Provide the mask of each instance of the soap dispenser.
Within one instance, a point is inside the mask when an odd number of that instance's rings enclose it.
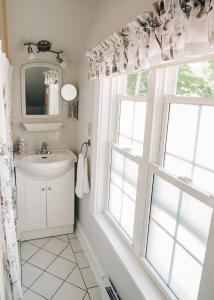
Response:
[[[25,138],[21,138],[19,143],[18,144],[18,152],[19,154],[23,154],[26,153],[26,143],[24,139]]]

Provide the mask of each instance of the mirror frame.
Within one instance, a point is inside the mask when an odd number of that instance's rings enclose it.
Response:
[[[62,114],[62,102],[61,91],[63,80],[63,72],[61,67],[55,64],[49,63],[41,63],[36,62],[32,63],[28,63],[21,66],[21,99],[22,97],[21,103],[22,117],[24,118],[31,119],[35,119],[35,118],[39,119],[44,118],[49,119],[47,118],[54,119],[60,119]],[[58,101],[58,105],[59,111],[58,109],[58,114],[53,116],[49,115],[27,115],[26,112],[26,96],[25,77],[25,70],[33,67],[46,67],[58,70],[59,76],[58,82],[59,86]]]

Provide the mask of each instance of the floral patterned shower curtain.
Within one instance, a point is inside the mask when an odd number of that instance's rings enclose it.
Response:
[[[5,283],[0,285],[5,290],[1,293],[4,293],[5,300],[22,300],[21,280],[19,260],[15,220],[16,222],[16,198],[14,174],[13,157],[12,132],[11,119],[11,76],[12,70],[6,57],[0,50],[0,254],[3,274],[1,279]]]

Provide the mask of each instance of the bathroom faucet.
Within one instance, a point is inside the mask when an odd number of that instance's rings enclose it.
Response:
[[[49,154],[52,152],[48,151],[48,144],[45,140],[44,142],[42,142],[41,146],[41,150],[37,153],[40,154]]]

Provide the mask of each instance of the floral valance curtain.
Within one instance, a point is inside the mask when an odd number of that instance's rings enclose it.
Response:
[[[12,70],[6,57],[0,50],[0,268],[1,272],[0,281],[1,294],[5,294],[3,299],[8,300],[22,300],[22,295],[20,270],[15,221],[16,223],[16,196],[14,175],[13,156],[13,151],[11,121],[11,74]]]
[[[145,12],[119,31],[115,33],[103,42],[86,54],[88,58],[90,66],[89,75],[90,80],[123,73],[130,72],[167,61],[174,60],[188,56],[196,55],[204,53],[214,52],[214,0],[163,0],[157,1],[153,4],[153,11],[149,12]]]

